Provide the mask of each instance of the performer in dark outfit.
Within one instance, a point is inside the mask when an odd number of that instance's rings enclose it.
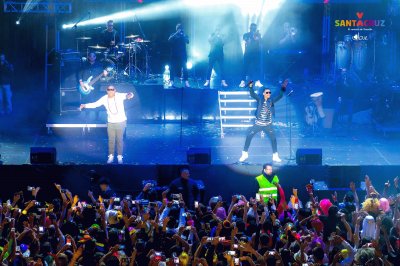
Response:
[[[183,72],[183,79],[185,82],[185,87],[190,87],[188,80],[187,59],[187,53],[186,46],[189,42],[188,36],[184,33],[184,29],[182,24],[177,24],[175,33],[171,34],[168,40],[171,45],[171,65],[172,73],[171,71],[172,76],[171,77],[170,86],[172,86],[175,77],[181,78],[181,72]]]
[[[216,64],[217,65],[219,66],[219,70],[218,75],[219,75],[221,80],[221,84],[224,88],[228,86],[225,80],[224,75],[224,53],[223,49],[224,45],[224,37],[221,33],[220,31],[220,27],[218,26],[215,31],[215,32],[211,34],[208,40],[210,44],[209,60],[209,64],[207,74],[207,79],[204,85],[204,87],[208,87],[210,84],[210,80],[211,74],[213,67],[215,71]]]
[[[0,115],[5,114],[11,114],[12,112],[12,96],[11,83],[14,69],[12,64],[11,64],[7,61],[5,56],[4,54],[0,54]]]
[[[271,98],[271,90],[268,88],[263,88],[263,98],[262,98],[254,92],[253,86],[253,82],[249,82],[249,88],[251,97],[257,101],[256,119],[254,125],[248,129],[248,131],[242,155],[239,160],[241,162],[245,161],[248,157],[248,151],[251,141],[255,134],[263,130],[270,138],[273,151],[273,156],[272,160],[275,162],[281,162],[277,150],[277,144],[275,135],[272,123],[272,119],[274,112],[274,105],[277,101],[281,99],[288,83],[288,80],[286,80],[281,84],[281,89],[279,93],[275,98]]]
[[[117,31],[113,28],[114,22],[113,24],[113,20],[109,20],[107,23],[107,28],[101,32],[101,40],[102,46],[107,47],[111,53],[112,52],[117,48],[117,45],[120,41],[119,35]]]
[[[342,69],[340,78],[336,85],[336,91],[338,95],[337,105],[336,110],[333,121],[333,127],[335,128],[339,126],[343,126],[348,129],[351,129],[353,114],[355,87],[353,80],[350,77],[348,72],[347,74],[347,69]],[[343,116],[347,116],[347,121],[343,121]],[[342,125],[339,123],[342,122]]]
[[[257,30],[257,26],[254,22],[250,26],[250,32],[244,34],[243,39],[245,42],[245,50],[243,60],[243,78],[239,86],[240,87],[245,87],[245,81],[247,78],[252,79],[257,81],[253,84],[257,87],[261,87],[263,86],[260,81],[260,77],[261,73],[260,69],[261,65],[260,57],[261,49],[261,41],[262,41],[260,32]]]

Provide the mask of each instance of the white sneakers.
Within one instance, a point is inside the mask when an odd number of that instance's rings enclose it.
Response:
[[[239,160],[239,162],[244,162],[248,157],[248,152],[244,151],[242,151],[242,155]]]
[[[109,164],[113,163],[114,159],[114,157],[111,153],[108,157],[107,164]]]
[[[273,162],[282,162],[282,161],[279,157],[278,153],[273,153],[273,159],[272,157]]]
[[[228,87],[228,85],[225,80],[221,80],[221,86],[224,87]],[[207,81],[202,85],[205,87],[209,87],[210,85],[210,81],[209,80],[205,80]]]
[[[257,87],[263,87],[263,84],[258,80],[257,80],[254,85]]]
[[[263,87],[263,84],[259,81],[261,80],[257,80],[254,84],[254,86],[259,87]],[[244,80],[242,80],[239,85],[239,87],[243,88],[244,86],[245,88],[246,84]]]
[[[110,154],[108,157],[107,164],[112,164],[114,161],[114,155]],[[117,158],[118,164],[123,164],[123,157],[122,155],[118,155]]]
[[[242,154],[240,158],[239,157],[239,162],[243,162],[248,159],[248,152],[244,151],[242,151]],[[279,163],[283,161],[279,158],[279,157],[278,153],[273,153],[272,161],[275,162]]]
[[[189,88],[190,87],[190,83],[187,81],[185,81],[185,87]]]
[[[122,155],[119,155],[117,156],[118,164],[123,164],[123,156]]]

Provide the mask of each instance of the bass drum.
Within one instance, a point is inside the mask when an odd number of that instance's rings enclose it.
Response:
[[[367,43],[363,41],[353,42],[353,51],[352,49],[353,57],[353,66],[355,70],[359,72],[365,69],[365,68],[367,64],[367,54],[368,50]]]
[[[351,61],[351,44],[348,42],[338,41],[335,46],[335,57],[336,69],[348,69],[350,65]]]
[[[102,81],[109,82],[113,80],[115,80],[117,73],[117,65],[113,58],[108,58],[103,60],[102,61],[104,71],[105,69],[108,73],[108,75],[104,77],[102,77]]]

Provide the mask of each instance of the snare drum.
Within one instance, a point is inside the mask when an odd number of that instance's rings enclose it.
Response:
[[[316,107],[318,112],[318,116],[321,118],[325,118],[325,114],[323,109],[322,100],[323,92],[317,92],[310,95],[310,96]]]

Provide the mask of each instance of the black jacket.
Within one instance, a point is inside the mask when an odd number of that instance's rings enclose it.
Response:
[[[264,99],[254,92],[253,86],[249,86],[250,94],[251,97],[257,101],[256,117],[258,118],[262,109],[263,103],[264,103]],[[271,111],[274,117],[275,114],[274,105],[277,101],[279,101],[283,96],[283,94],[286,89],[283,87],[281,87],[281,89],[276,97],[271,97],[268,101],[272,102],[271,103]],[[263,91],[266,88],[262,88]]]

